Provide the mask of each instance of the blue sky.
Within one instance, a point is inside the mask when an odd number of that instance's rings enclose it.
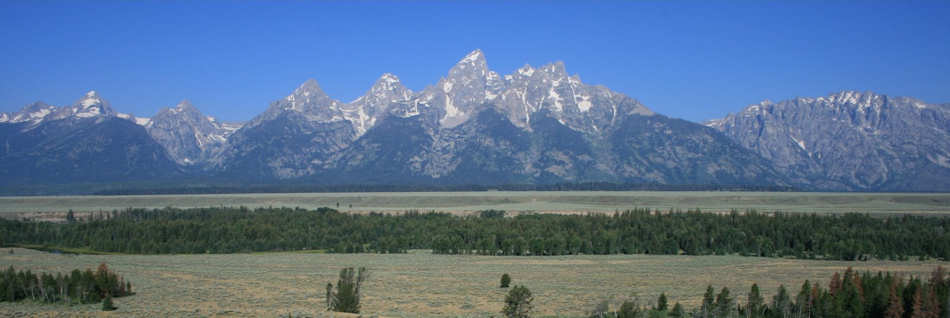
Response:
[[[798,96],[821,96],[847,89],[917,97],[929,102],[950,102],[950,1],[792,1],[703,1],[485,2],[379,1],[375,2],[135,1],[0,1],[0,111],[14,111],[37,99],[59,106],[72,103],[90,89],[95,89],[119,111],[146,117],[187,97],[203,112],[230,121],[247,120],[266,109],[270,102],[286,95],[308,78],[315,78],[330,96],[347,102],[363,94],[383,72],[395,73],[414,92],[435,83],[455,62],[477,47],[483,50],[491,68],[504,75],[527,63],[536,66],[559,60],[588,84],[601,84],[640,100],[649,108],[666,115],[696,121],[717,118],[763,99],[781,100]]]

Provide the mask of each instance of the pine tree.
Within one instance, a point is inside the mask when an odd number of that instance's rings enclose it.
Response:
[[[723,287],[720,292],[717,296],[715,305],[716,309],[717,317],[729,317],[734,309],[734,300],[730,296],[730,292],[727,287]]]
[[[331,283],[327,283],[326,287],[326,291],[325,295],[327,310],[332,310],[333,308],[333,284]]]
[[[360,289],[362,284],[368,277],[368,273],[364,267],[360,267],[357,273],[354,268],[350,267],[341,270],[335,292],[330,292],[330,310],[338,312],[359,313],[360,309]]]
[[[779,289],[777,293],[773,298],[772,306],[774,311],[778,317],[789,317],[791,312],[791,308],[790,299],[787,291],[784,285],[780,285]]]
[[[714,307],[715,295],[715,291],[711,285],[708,285],[705,293],[703,299],[700,315],[703,318],[709,318],[713,316],[715,310]]]
[[[667,297],[665,293],[661,293],[657,301],[657,305],[655,309],[659,311],[667,311],[668,309],[668,301]]]
[[[940,312],[940,305],[936,295],[936,290],[932,282],[927,292],[924,302],[924,311],[927,318],[939,318]]]
[[[750,292],[748,297],[747,310],[750,318],[762,317],[763,311],[764,300],[760,293],[760,289],[754,282],[751,287]]]
[[[912,302],[912,310],[910,318],[928,318],[924,311],[923,296],[921,291],[922,287],[916,289],[916,291],[914,294]]]
[[[902,299],[898,294],[897,289],[897,280],[892,280],[889,293],[889,297],[888,306],[884,316],[884,318],[902,318],[904,311],[904,307]]]
[[[839,274],[840,273],[835,272],[832,277],[829,283],[829,291],[832,295],[836,295],[841,288],[842,286],[841,278]]]
[[[500,282],[500,288],[508,288],[511,282],[511,278],[509,274],[508,273],[504,273],[501,277]]]
[[[112,311],[116,309],[117,309],[114,305],[113,303],[111,294],[107,293],[105,297],[102,302],[102,310],[105,311]]]
[[[630,300],[628,299],[623,302],[620,308],[616,314],[616,318],[638,318],[641,314],[640,307],[635,300]]]
[[[840,291],[836,296],[842,303],[845,314],[849,317],[861,318],[865,317],[863,296],[862,298],[858,279],[856,275],[850,267],[845,272],[844,277]]]
[[[796,298],[796,312],[805,316],[810,316],[812,312],[812,300],[810,295],[812,288],[809,281],[807,279],[803,284],[797,297]]]
[[[673,308],[669,316],[671,317],[678,318],[686,318],[686,315],[682,305],[678,302],[673,306]]]
[[[532,295],[529,289],[524,286],[517,285],[511,289],[505,299],[505,305],[502,312],[507,318],[524,318],[529,317],[530,312],[532,311],[532,307],[531,303],[533,299]]]

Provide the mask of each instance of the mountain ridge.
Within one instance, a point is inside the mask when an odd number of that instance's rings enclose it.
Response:
[[[40,150],[26,151],[34,143],[72,135],[117,143],[76,143],[88,148],[61,151],[88,153],[87,158],[124,151],[149,157],[148,161],[135,156],[110,161],[115,166],[141,165],[140,169],[188,180],[270,183],[463,185],[468,184],[544,184],[606,182],[619,184],[742,185],[841,191],[950,190],[950,182],[941,181],[950,165],[948,122],[950,105],[925,103],[912,98],[890,97],[870,92],[843,91],[820,97],[804,97],[778,102],[764,101],[722,118],[699,124],[658,114],[635,99],[601,85],[587,85],[560,61],[536,67],[527,64],[504,76],[492,71],[482,50],[475,50],[458,60],[441,79],[415,93],[404,86],[396,75],[384,72],[363,95],[346,103],[328,96],[315,79],[307,79],[286,96],[270,103],[266,110],[244,123],[224,123],[207,116],[186,100],[146,118],[117,112],[94,90],[68,106],[58,107],[36,101],[15,113],[0,113],[0,130],[5,145],[0,154],[14,159],[0,175],[16,170],[15,165],[54,160]],[[107,178],[80,175],[76,181],[134,181],[149,174],[107,174]],[[107,121],[110,128],[83,129]],[[97,134],[126,134],[130,139]],[[134,125],[112,123],[116,118]],[[58,175],[63,175],[66,165],[60,165]],[[850,152],[857,152],[861,158],[848,157]],[[43,182],[42,172],[33,181]],[[937,134],[922,133],[936,128]]]

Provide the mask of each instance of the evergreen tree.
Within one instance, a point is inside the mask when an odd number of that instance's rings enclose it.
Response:
[[[327,283],[326,287],[326,291],[325,295],[327,310],[332,310],[333,308],[333,284],[331,283]]]
[[[704,295],[702,304],[700,310],[700,316],[703,318],[708,318],[713,317],[715,309],[714,308],[715,295],[715,291],[711,285],[708,285],[706,291]]]
[[[912,309],[911,313],[910,318],[928,318],[924,311],[923,296],[921,292],[922,288],[917,288],[914,294],[912,304]]]
[[[844,312],[847,317],[862,318],[866,316],[864,310],[864,301],[862,295],[859,279],[850,267],[845,272],[840,291],[836,296],[842,303]]]
[[[731,317],[732,313],[735,308],[734,299],[730,297],[730,292],[727,287],[723,287],[720,292],[717,296],[715,305],[717,317]]]
[[[795,303],[795,312],[806,317],[811,316],[813,303],[812,305],[811,295],[812,289],[809,281],[807,279],[803,284],[796,298]]]
[[[764,310],[764,300],[760,293],[760,289],[757,284],[753,283],[750,289],[746,310],[749,318],[755,318],[762,317]]]
[[[780,285],[777,294],[773,298],[772,307],[773,317],[785,318],[791,316],[791,304],[789,296],[787,291],[784,285]]]
[[[362,284],[368,277],[368,273],[364,267],[360,267],[357,273],[353,267],[341,269],[335,292],[331,292],[330,310],[338,312],[359,313],[360,309],[360,289]]]
[[[667,297],[665,293],[661,293],[657,301],[657,305],[655,309],[655,310],[660,311],[667,311],[668,309],[668,301]]]
[[[501,277],[500,282],[500,288],[508,288],[511,282],[511,278],[509,274],[508,273],[504,273]]]
[[[616,314],[616,318],[637,318],[641,316],[641,312],[639,304],[634,300],[630,300],[628,299],[623,302],[620,308]]]
[[[678,302],[673,306],[673,308],[669,316],[675,318],[686,318],[686,315],[682,305]]]
[[[505,305],[502,312],[507,318],[524,318],[528,317],[533,308],[532,307],[531,303],[533,299],[532,295],[529,289],[524,286],[517,285],[511,289],[505,298]]]
[[[102,302],[102,310],[105,311],[112,311],[116,309],[117,309],[114,305],[113,303],[111,294],[106,294],[106,295]]]
[[[902,318],[904,313],[904,305],[902,299],[898,294],[897,289],[897,280],[893,280],[890,286],[888,306],[885,313],[884,318]]]

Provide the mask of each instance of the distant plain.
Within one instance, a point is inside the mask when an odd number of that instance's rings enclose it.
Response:
[[[700,209],[707,212],[725,212],[735,208],[741,211],[752,209],[764,212],[824,213],[844,213],[853,212],[877,214],[950,214],[950,193],[833,193],[811,192],[734,192],[702,191],[688,192],[666,191],[484,191],[480,192],[395,192],[349,193],[272,193],[250,194],[170,195],[88,196],[42,196],[0,197],[0,213],[47,212],[92,212],[118,210],[129,208],[161,208],[168,207],[185,208],[223,206],[270,207],[297,207],[309,209],[329,207],[352,212],[400,212],[408,210],[449,212],[462,214],[489,209],[495,209],[515,212],[570,213],[605,212],[620,211],[637,207],[664,210],[677,209],[681,210]]]

